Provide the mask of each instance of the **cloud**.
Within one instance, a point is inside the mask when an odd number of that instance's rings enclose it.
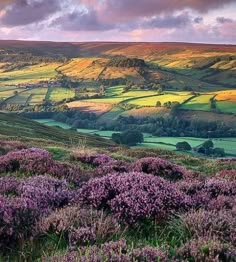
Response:
[[[157,16],[153,18],[152,18],[144,23],[143,22],[143,27],[146,28],[181,28],[190,24],[191,24],[191,18],[188,12],[185,12],[177,16],[168,15],[164,16]]]
[[[197,17],[195,18],[194,18],[193,22],[197,24],[198,24],[202,23],[204,19],[202,18],[204,17]]]
[[[54,13],[60,10],[60,1],[56,0],[45,1],[43,0],[18,0],[16,1],[6,1],[5,2],[0,4],[5,4],[6,8],[5,7],[4,12],[1,17],[1,23],[6,26],[18,26],[32,24],[32,23],[41,21],[47,18],[49,15]]]
[[[221,24],[228,23],[232,23],[233,21],[233,19],[222,17],[218,17],[217,16],[216,21]]]
[[[153,16],[182,10],[187,8],[203,13],[210,11],[217,8],[222,7],[227,4],[233,3],[236,1],[234,0],[180,0],[182,1],[176,0],[120,0],[80,0],[80,2],[89,7],[93,6],[102,17],[109,21],[119,20],[117,21],[127,21],[136,18]]]
[[[105,31],[113,28],[113,26],[108,24],[104,23],[98,19],[96,11],[92,9],[91,9],[84,11],[85,10],[79,11],[74,11],[57,18],[52,22],[51,26],[57,26],[62,29],[64,30],[81,31]]]

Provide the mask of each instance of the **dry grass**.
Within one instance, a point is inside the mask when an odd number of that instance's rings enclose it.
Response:
[[[75,101],[70,103],[69,103],[66,105],[70,108],[77,109],[84,112],[90,112],[94,113],[98,115],[100,115],[107,112],[111,110],[113,106],[112,104],[97,103],[91,102],[79,101]]]
[[[223,101],[236,102],[236,90],[229,90],[225,91],[217,92],[218,94],[215,99],[218,101]]]

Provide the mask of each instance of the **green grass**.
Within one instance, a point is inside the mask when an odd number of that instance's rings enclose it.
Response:
[[[221,111],[219,112],[228,113],[232,113],[236,114],[236,104],[235,102],[225,101],[217,101],[217,108]]]
[[[157,95],[151,97],[147,97],[129,100],[128,103],[128,104],[132,104],[138,106],[144,107],[146,106],[150,106],[154,107],[158,101],[161,102],[161,106],[162,105],[167,102],[178,102],[181,104],[192,97],[194,97],[190,94],[186,94],[176,93],[175,94],[171,94]]]
[[[48,91],[47,97],[46,99],[50,101],[57,102],[59,102],[65,99],[73,98],[75,95],[75,91],[71,89],[65,88],[50,88],[49,93]]]
[[[69,129],[72,127],[68,125],[61,122],[56,121],[51,119],[38,119],[40,120],[35,119],[36,122],[49,126],[54,127],[60,127],[64,129]]]
[[[106,96],[103,98],[98,99],[94,99],[84,100],[88,102],[101,103],[113,104],[115,105],[125,101],[125,100],[130,99],[148,96],[157,95],[157,91],[152,91],[134,90],[123,93],[123,86],[115,86],[117,87],[108,88],[106,91]]]
[[[4,80],[6,81],[0,79],[0,84],[6,85],[6,84],[10,85],[24,83],[36,83],[40,81],[50,80],[52,78],[56,77],[57,74],[56,69],[60,64],[58,63],[50,63],[48,64],[39,64],[23,68],[24,69],[1,73],[1,78],[8,78],[8,80]]]
[[[210,99],[214,97],[216,95],[212,94],[202,94],[202,95],[195,97],[186,103],[181,106],[182,109],[189,110],[209,111],[211,111],[210,104]]]

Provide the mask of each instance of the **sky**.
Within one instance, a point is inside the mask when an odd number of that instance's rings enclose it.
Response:
[[[236,0],[0,0],[0,39],[34,40],[47,41],[75,42],[92,41],[149,42],[186,42],[209,43],[236,44]]]

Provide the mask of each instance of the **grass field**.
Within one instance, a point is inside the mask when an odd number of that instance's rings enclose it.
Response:
[[[171,102],[178,102],[181,104],[192,97],[194,96],[190,94],[185,94],[177,93],[176,91],[176,93],[160,95],[155,95],[151,97],[147,97],[135,99],[130,99],[127,103],[142,107],[148,106],[155,107],[157,102],[161,102],[161,105],[164,105],[164,103]]]
[[[50,80],[50,79],[55,77],[57,75],[56,68],[62,64],[58,63],[51,63],[47,64],[43,63],[45,64],[39,64],[31,66],[26,67],[20,70],[11,71],[7,72],[1,73],[0,84],[1,85],[10,85],[24,83],[36,83],[40,81]],[[8,80],[1,80],[1,79],[5,79],[4,78]]]
[[[182,109],[189,110],[209,111],[211,111],[210,104],[210,99],[214,97],[214,94],[203,94],[196,97],[195,97],[186,103],[181,106]]]
[[[65,99],[73,98],[75,95],[75,91],[71,89],[65,88],[50,88],[47,95],[46,100],[55,102],[59,102]]]

